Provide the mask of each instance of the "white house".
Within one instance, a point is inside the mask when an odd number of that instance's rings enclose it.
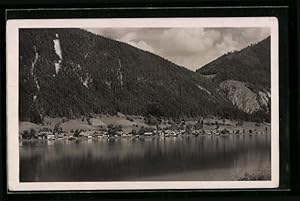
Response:
[[[152,136],[153,134],[153,132],[145,132],[144,135],[147,136]]]
[[[49,140],[55,139],[55,135],[51,134],[48,134],[47,137],[48,141]]]

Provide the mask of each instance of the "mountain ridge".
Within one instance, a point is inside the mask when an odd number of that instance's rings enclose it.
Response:
[[[253,44],[241,50],[225,54],[220,57],[197,70],[196,72],[205,76],[210,76],[212,80],[216,83],[217,87],[221,94],[241,110],[247,113],[251,113],[263,111],[270,116],[271,92],[271,85],[270,42],[270,36],[255,44]]]
[[[209,79],[184,67],[175,64],[157,55],[122,42],[106,38],[81,29],[20,29],[19,35],[20,39],[19,55],[20,72],[19,76],[20,96],[20,120],[36,122],[42,122],[44,116],[65,116],[71,118],[92,113],[116,114],[117,113],[173,117],[177,118],[187,116],[195,117],[209,115],[226,116],[232,118],[252,118],[240,110],[215,89],[216,84]]]
[[[216,74],[216,80],[220,81],[228,79],[231,79],[248,82],[258,85],[256,84],[258,83],[269,88],[271,87],[270,76],[270,41],[270,36],[269,36],[261,41],[260,41],[255,44],[252,44],[238,51],[230,52],[225,54],[196,70],[196,72],[206,75],[212,74]],[[246,77],[244,73],[248,73]],[[258,80],[262,78],[265,80]],[[251,76],[249,79],[249,73]]]

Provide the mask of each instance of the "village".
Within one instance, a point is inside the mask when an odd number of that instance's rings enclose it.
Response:
[[[99,126],[94,129],[72,129],[66,132],[61,126],[60,128],[61,123],[57,123],[53,129],[45,127],[40,129],[37,131],[33,129],[19,133],[19,139],[22,140],[34,139],[47,140],[59,140],[63,139],[67,140],[84,139],[109,139],[124,138],[141,139],[153,137],[170,137],[191,136],[195,137],[200,136],[219,136],[223,137],[233,135],[244,135],[267,134],[271,131],[268,125],[252,122],[252,126],[244,126],[241,120],[233,124],[224,123],[226,121],[204,122],[203,119],[197,121],[193,124],[188,124],[185,122],[174,123],[164,127],[159,125],[145,126],[140,126],[134,123],[133,128],[125,129],[120,125],[116,125],[110,124],[106,126]]]

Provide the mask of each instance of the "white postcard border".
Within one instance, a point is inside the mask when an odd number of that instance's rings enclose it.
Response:
[[[125,18],[81,19],[46,19],[8,20],[6,34],[6,55],[7,63],[6,67],[7,83],[7,147],[7,178],[9,191],[43,191],[66,190],[144,190],[167,189],[236,189],[259,188],[275,188],[279,186],[279,72],[279,57],[278,53],[279,49],[278,38],[278,20],[274,17],[236,17],[226,18],[220,18]],[[159,27],[261,27],[270,27],[271,31],[271,181],[176,181],[134,182],[20,182],[19,177],[19,154],[18,131],[19,120],[18,116],[19,98],[19,74],[19,58],[19,40],[18,29],[23,28],[103,28],[106,27],[116,28]]]

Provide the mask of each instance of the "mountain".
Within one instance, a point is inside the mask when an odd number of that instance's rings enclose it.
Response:
[[[269,37],[256,44],[251,45],[239,51],[228,53],[211,62],[197,70],[196,72],[207,78],[210,78],[216,85],[216,90],[241,110],[247,113],[252,113],[259,112],[267,114],[270,116],[271,92],[270,51],[270,37]]]
[[[216,115],[228,118],[254,118],[254,113],[249,116],[234,105],[222,94],[217,91],[215,83],[212,79],[177,65],[163,58],[121,42],[113,40],[79,29],[19,29],[19,83],[20,99],[19,104],[20,120],[41,123],[44,116],[73,118],[94,113],[109,114],[115,115],[119,112],[126,114],[147,115],[171,117],[193,117],[209,115]]]

